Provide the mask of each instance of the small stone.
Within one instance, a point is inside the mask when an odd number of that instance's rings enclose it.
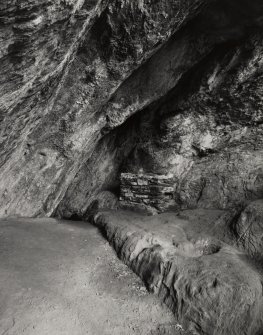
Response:
[[[143,186],[144,185],[148,185],[148,181],[147,180],[139,179],[138,180],[138,185]]]

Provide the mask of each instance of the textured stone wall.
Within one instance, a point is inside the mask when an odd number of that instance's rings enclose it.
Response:
[[[126,163],[127,170],[134,172],[141,168],[148,173],[173,173],[177,179],[175,194],[175,200],[181,208],[211,208],[230,209],[256,199],[263,198],[263,119],[262,107],[263,95],[263,33],[254,33],[241,43],[225,44],[220,46],[183,79],[176,88],[151,109],[156,109],[155,115],[152,119],[145,115],[141,120],[140,136],[134,149]]]
[[[181,0],[175,3],[165,0],[160,0],[154,3],[148,1],[136,2],[129,0],[95,0],[63,1],[22,0],[18,1],[8,0],[0,4],[0,39],[1,47],[0,60],[1,87],[0,102],[0,216],[16,215],[31,216],[52,215],[72,182],[76,184],[75,177],[96,149],[99,141],[106,132],[125,121],[136,109],[125,113],[125,118],[116,119],[116,109],[125,96],[118,89],[125,81],[129,82],[129,76],[154,54],[187,22],[199,13],[199,5],[208,1],[195,1]],[[165,86],[158,95],[167,89]],[[180,75],[174,78],[176,82]]]
[[[159,174],[166,174],[168,166],[180,179],[189,171],[189,176],[181,182],[176,196],[184,206],[223,206],[228,203],[235,204],[230,197],[234,194],[235,184],[225,191],[224,182],[229,166],[238,166],[236,158],[226,150],[224,164],[224,177],[219,170],[219,184],[223,186],[223,192],[218,186],[215,194],[220,194],[220,200],[210,203],[212,186],[208,189],[199,182],[207,178],[201,173],[207,165],[211,175],[216,170],[217,152],[229,144],[222,140],[225,134],[239,154],[244,148],[244,137],[246,142],[245,154],[254,157],[252,152],[261,142],[261,107],[262,42],[261,38],[263,5],[261,0],[226,1],[188,0],[171,1],[167,0],[150,1],[116,0],[82,0],[76,1],[8,0],[0,4],[0,170],[0,215],[49,216],[59,212],[63,216],[70,216],[75,213],[84,213],[100,192],[118,190],[117,176],[128,155],[145,144],[144,149],[156,169],[162,164],[163,171],[150,171]],[[138,114],[149,114],[154,109],[157,119],[150,123],[151,131],[144,134],[154,133],[156,122],[162,129],[157,129],[155,143],[135,139],[134,128],[141,132],[143,122],[132,118]],[[249,192],[256,198],[261,194],[256,185],[261,185],[260,167],[250,174],[251,163],[245,176],[237,177],[239,190],[247,179],[252,180],[252,186],[243,188],[243,198],[250,199]],[[171,142],[164,151],[166,140],[161,133],[168,122],[172,128],[166,139]],[[142,159],[138,162],[133,158],[135,172],[140,165],[145,165]],[[201,165],[194,164],[199,160],[205,159]],[[214,176],[210,177],[210,185],[214,184]],[[202,175],[199,180],[195,181],[195,175]],[[117,139],[121,127],[123,134]],[[213,165],[209,155],[213,153]],[[249,143],[250,133],[253,140]]]
[[[183,220],[174,213],[167,213],[151,218],[136,214],[131,215],[128,211],[120,211],[117,216],[115,212],[104,212],[95,216],[95,222],[115,249],[118,255],[144,282],[150,291],[154,292],[172,311],[178,321],[186,331],[181,334],[238,335],[261,335],[263,327],[262,264],[258,266],[258,272],[255,265],[249,264],[248,257],[232,246],[233,242],[229,244],[223,243],[212,229],[218,226],[213,224],[214,215],[210,210],[210,216],[199,210],[186,212]],[[250,232],[252,238],[247,239],[248,244],[256,242],[254,233],[258,232],[259,224],[255,221]],[[248,227],[252,223],[250,219],[245,219],[243,229],[247,223]],[[228,232],[229,228],[225,227],[224,234]],[[261,244],[257,243],[257,247]]]
[[[156,214],[156,213],[165,211],[174,206],[174,185],[175,181],[173,176],[146,174],[141,173],[137,174],[125,173],[121,173],[121,190],[120,203],[121,207],[138,211],[144,211],[151,214]]]

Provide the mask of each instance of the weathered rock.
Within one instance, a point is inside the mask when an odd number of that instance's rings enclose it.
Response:
[[[250,335],[259,334],[262,329],[263,321],[262,287],[260,274],[246,263],[244,255],[233,247],[224,243],[208,233],[197,233],[198,229],[205,231],[208,227],[203,226],[203,219],[198,222],[196,212],[194,222],[180,219],[174,214],[163,214],[157,217],[149,217],[137,215],[130,212],[120,212],[114,213],[106,212],[98,214],[95,218],[95,223],[104,233],[114,247],[120,258],[142,278],[149,289],[157,294],[171,309],[181,324],[186,328],[196,334],[225,334],[229,335],[239,334]]]
[[[92,197],[104,189],[109,190],[113,184],[118,186],[111,167],[121,168],[127,155],[123,147],[107,147],[111,134],[135,113],[143,110],[153,103],[163,106],[159,116],[166,110],[178,113],[195,106],[196,112],[211,109],[211,113],[216,112],[216,120],[228,120],[228,114],[236,118],[243,110],[257,126],[260,121],[261,45],[260,39],[255,40],[249,35],[252,30],[260,30],[262,21],[262,2],[257,0],[252,3],[246,0],[239,2],[197,0],[193,1],[183,0],[172,3],[168,0],[134,2],[129,0],[97,1],[44,1],[38,0],[14,2],[10,0],[0,6],[1,61],[0,68],[1,77],[0,116],[1,121],[0,150],[0,215],[53,215],[59,205],[60,213],[69,206],[71,212],[84,212],[92,201]],[[169,156],[169,164],[175,166],[175,160],[180,171],[191,166],[192,160],[173,149],[174,157]],[[210,129],[207,129],[207,136],[199,140],[195,138],[197,154],[214,150],[207,146]],[[79,195],[81,180],[92,179],[93,164],[98,165],[96,178],[91,189],[87,182]],[[231,84],[235,77],[229,74],[237,67],[242,68],[233,92]],[[230,94],[222,102],[219,87],[225,87]],[[169,94],[179,94],[182,98],[180,104],[174,104]],[[200,68],[198,80],[192,80],[190,73]],[[199,85],[200,78],[206,78],[209,73],[208,85]],[[76,200],[69,201],[70,193],[78,194],[79,206]],[[101,163],[101,158],[107,151],[108,155],[107,161]],[[189,80],[186,86],[182,82],[186,75]],[[128,148],[133,149],[136,143],[131,141]],[[195,88],[195,93],[191,88],[190,81]],[[241,83],[243,93],[239,95]],[[247,42],[250,48],[243,48]],[[122,140],[128,142],[124,135]],[[243,127],[247,121],[243,119]]]
[[[195,72],[184,78],[174,91],[153,108],[158,109],[153,120],[149,119],[142,120],[142,124],[141,138],[127,161],[126,170],[133,172],[141,168],[147,173],[173,173],[177,181],[175,185],[175,197],[177,204],[183,208],[232,208],[248,201],[262,198],[263,194],[262,165],[263,132],[262,123],[262,90],[263,84],[262,33],[251,37],[241,46],[235,46],[233,50],[227,52],[219,49],[214,55],[210,55],[204,63]],[[186,85],[191,82],[193,86],[186,90]]]
[[[131,1],[108,1],[48,2],[43,3],[39,0],[21,2],[18,7],[11,1],[1,6],[2,28],[1,32],[3,48],[2,76],[1,119],[1,141],[5,144],[1,148],[1,215],[16,214],[32,216],[52,213],[64,195],[70,183],[82,165],[91,155],[101,136],[101,130],[107,122],[103,106],[117,88],[133,70],[141,64],[186,21],[198,13],[198,2],[194,6],[186,1],[180,1],[176,6],[167,1],[160,1],[153,6],[149,3],[135,4]]]
[[[252,202],[241,212],[239,219],[234,223],[233,229],[236,236],[237,245],[242,247],[246,252],[249,255],[254,259],[263,261],[263,199]]]
[[[143,279],[148,287],[159,294],[183,324],[198,334],[235,334],[258,335],[262,329],[262,276],[248,263],[262,258],[262,214],[261,201],[255,201],[263,198],[263,33],[263,0],[248,1],[206,0],[151,1],[115,0],[19,0],[6,0],[0,7],[0,216],[16,215],[23,216],[58,216],[78,219],[95,217],[96,223],[102,228],[122,259]],[[145,217],[122,214],[98,215],[99,211],[106,208],[117,209],[119,193],[125,206],[157,213],[172,208],[203,208],[232,209],[216,221],[213,227],[208,224],[196,228],[195,220],[175,220],[175,224],[164,222],[161,215],[148,221]],[[241,207],[252,201],[242,212]],[[144,173],[137,178],[141,168]]]
[[[233,149],[232,153],[228,152],[211,156],[206,159],[202,159],[194,165],[185,178],[178,186],[176,191],[177,195],[177,200],[182,207],[194,208],[198,207],[207,208],[222,208],[220,209],[232,208],[241,204],[246,201],[261,198],[263,194],[263,151],[259,150],[255,151],[235,152]]]

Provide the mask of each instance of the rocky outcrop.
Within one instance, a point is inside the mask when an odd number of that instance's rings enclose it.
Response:
[[[95,223],[102,230],[117,252],[119,257],[141,277],[149,289],[155,293],[168,305],[184,328],[196,334],[204,334],[215,335],[224,334],[251,335],[260,334],[263,324],[262,284],[260,274],[244,260],[244,255],[236,249],[209,234],[209,224],[211,229],[212,223],[204,224],[204,217],[199,217],[197,212],[193,213],[194,219],[181,219],[174,214],[162,214],[157,218],[142,216],[127,212],[104,212],[95,216]],[[205,216],[207,221],[219,213],[209,213]]]
[[[209,56],[207,60],[182,80],[179,86],[155,107],[159,114],[153,121],[145,120],[138,143],[127,161],[126,169],[132,172],[142,168],[149,173],[173,173],[177,181],[175,185],[175,196],[177,205],[183,208],[233,208],[248,201],[262,198],[263,194],[262,171],[262,82],[262,35],[258,34],[252,37],[241,46],[235,46],[232,51],[225,52],[224,48]],[[187,84],[191,82],[192,88],[185,89]]]
[[[156,116],[152,120],[152,130],[157,119],[166,113],[181,113],[184,120],[187,112],[191,121],[207,109],[216,121],[231,122],[231,128],[221,127],[220,134],[232,132],[256,123],[256,129],[260,132],[261,34],[256,39],[255,31],[260,31],[262,16],[262,5],[260,0],[236,2],[196,0],[192,1],[181,0],[175,3],[164,0],[155,2],[141,1],[137,3],[128,0],[96,1],[45,1],[37,0],[17,2],[10,0],[0,6],[1,29],[1,92],[0,179],[0,212],[1,216],[16,215],[30,216],[59,214],[66,217],[76,213],[84,213],[101,191],[116,191],[120,185],[117,176],[126,164],[126,158],[141,143],[139,131],[133,134],[133,129],[138,127],[136,114]],[[191,166],[193,160],[168,145],[166,149],[174,152],[174,157],[166,156],[162,163],[177,166],[179,172]],[[201,128],[207,127],[207,135],[194,140],[194,155],[203,155],[214,150],[208,142],[212,135],[208,123],[204,121]],[[200,190],[187,199],[177,191],[179,200],[186,205],[199,203]],[[246,110],[240,128],[235,116]],[[121,142],[115,138],[122,131]],[[252,188],[252,192],[257,198],[259,193]],[[216,204],[225,202],[221,197]],[[126,149],[122,142],[129,143]],[[187,189],[187,185],[182,184],[183,190]],[[246,96],[253,98],[252,104]],[[201,125],[192,125],[197,129]],[[78,201],[73,198],[76,193]],[[176,100],[180,95],[180,103]]]
[[[232,227],[238,246],[245,250],[247,254],[255,260],[263,262],[263,200],[261,199],[250,203],[240,214],[238,218],[232,223]]]
[[[198,13],[200,2],[192,3],[181,1],[175,5],[167,1],[158,1],[155,6],[147,2],[135,4],[131,1],[58,1],[58,2],[34,0],[19,2],[9,1],[1,6],[1,44],[2,50],[1,75],[2,79],[1,110],[1,157],[1,215],[11,214],[32,216],[52,213],[63,197],[70,183],[83,164],[92,154],[101,136],[101,132],[107,123],[107,112],[104,106],[124,80],[174,33],[184,24]]]
[[[219,28],[214,35],[223,39],[196,63],[183,73],[173,89],[165,89],[153,104],[151,99],[147,103],[139,106],[140,113],[131,118],[116,130],[109,133],[120,138],[109,155],[109,151],[99,154],[107,156],[109,172],[114,167],[118,172],[113,176],[112,172],[105,173],[105,167],[98,177],[99,183],[93,182],[99,189],[103,180],[103,188],[118,193],[121,172],[136,173],[141,169],[147,174],[173,174],[175,178],[175,206],[183,208],[231,208],[255,199],[261,198],[263,189],[262,178],[262,110],[261,106],[262,96],[262,33],[254,33],[254,27],[247,37],[240,39],[240,30],[236,28],[234,35],[227,35],[231,42],[226,42]],[[150,89],[157,90],[160,81],[161,68],[170,47],[175,42],[173,54],[179,50],[177,45],[180,34],[185,38],[191,38],[186,28],[172,39],[131,76],[127,80],[119,95],[123,102],[127,99],[137,101],[137,89],[131,90],[126,84],[135,82],[132,87],[146,87],[151,97],[156,93]],[[61,212],[85,211],[86,205],[90,202],[89,187],[79,188],[79,178],[75,178],[59,207]],[[203,26],[196,27],[196,23],[191,22],[190,30],[195,29],[196,36],[203,36]],[[78,192],[78,199],[81,199],[80,206],[69,196],[75,188]],[[81,173],[82,179],[90,180],[93,174],[83,168]],[[101,164],[95,160],[86,162],[88,166]],[[123,113],[125,108],[124,104],[120,109],[122,117],[127,118]],[[193,55],[195,51],[189,50],[183,59],[187,58],[189,54]],[[209,32],[213,31],[210,25]],[[196,43],[193,48],[197,50]],[[211,21],[206,21],[209,26]]]

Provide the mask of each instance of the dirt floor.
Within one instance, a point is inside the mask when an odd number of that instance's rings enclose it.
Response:
[[[139,278],[128,269],[116,256],[113,250],[100,234],[96,228],[88,224],[72,222],[60,222],[50,219],[23,219],[11,220],[0,220],[0,335],[19,335],[23,334],[52,335],[77,335],[81,334],[100,335],[118,335],[141,334],[145,335],[182,334],[180,327],[166,307],[154,296],[148,293]]]

